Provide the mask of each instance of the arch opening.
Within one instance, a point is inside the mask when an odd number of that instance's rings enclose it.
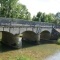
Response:
[[[49,31],[45,30],[46,31],[42,31],[40,34],[40,42],[43,43],[48,43],[50,39],[50,37],[51,35]]]
[[[21,48],[22,46],[22,41],[18,35],[13,35],[12,33],[4,31],[2,31],[2,38],[1,42],[6,45],[9,46],[16,48]]]
[[[35,32],[31,31],[25,31],[21,34],[23,35],[22,38],[22,45],[31,44],[36,44],[37,38],[37,34]]]

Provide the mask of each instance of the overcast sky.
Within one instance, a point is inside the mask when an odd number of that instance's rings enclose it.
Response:
[[[44,12],[48,14],[49,13],[54,13],[54,14],[60,11],[60,0],[20,0],[20,3],[24,4],[24,6],[25,4],[28,10],[31,14],[32,16],[37,14],[37,12],[42,11],[40,12]]]

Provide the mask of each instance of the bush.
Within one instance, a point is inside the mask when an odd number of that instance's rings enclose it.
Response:
[[[57,43],[58,44],[60,45],[60,38],[58,38]]]

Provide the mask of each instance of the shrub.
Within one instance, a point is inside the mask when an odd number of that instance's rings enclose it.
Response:
[[[60,45],[60,38],[58,38],[57,43],[58,44]]]

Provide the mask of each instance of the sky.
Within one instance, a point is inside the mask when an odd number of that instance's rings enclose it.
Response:
[[[33,16],[37,14],[38,11],[39,13],[39,11],[44,13],[45,11],[46,14],[50,13],[54,13],[54,14],[58,12],[60,12],[60,0],[19,0],[19,2],[25,5],[26,5],[26,6],[28,10],[31,14],[31,16]]]

